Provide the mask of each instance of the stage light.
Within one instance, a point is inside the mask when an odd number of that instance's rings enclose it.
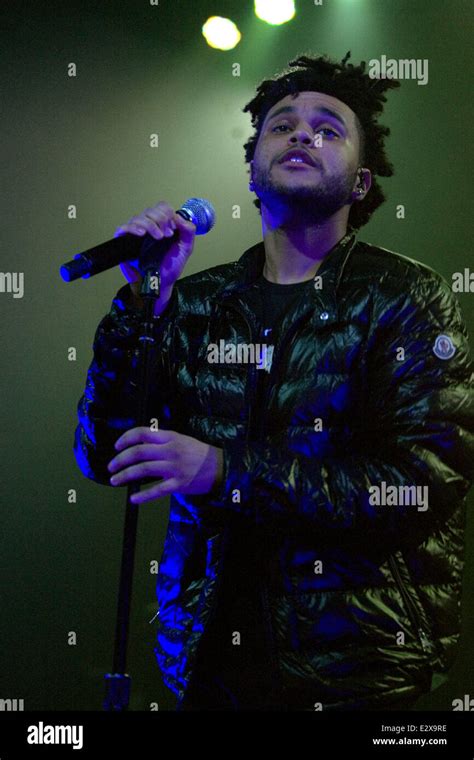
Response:
[[[236,25],[229,19],[212,15],[205,23],[202,28],[202,33],[208,45],[214,48],[222,50],[229,50],[235,47],[239,42],[241,38],[241,34]]]
[[[271,25],[277,25],[285,23],[290,20],[295,16],[295,9],[294,0],[255,0],[254,5],[256,16]]]

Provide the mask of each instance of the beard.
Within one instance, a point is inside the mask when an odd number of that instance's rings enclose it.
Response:
[[[340,208],[353,201],[352,194],[355,180],[357,176],[357,168],[347,174],[342,173],[325,178],[323,171],[319,167],[320,177],[318,183],[312,186],[308,184],[290,184],[274,179],[271,174],[255,166],[254,175],[254,185],[257,196],[260,200],[271,212],[278,213],[288,211],[291,216],[301,217],[316,223],[325,221],[334,215]]]

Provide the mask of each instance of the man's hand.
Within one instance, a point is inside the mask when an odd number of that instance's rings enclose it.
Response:
[[[151,477],[164,478],[160,482],[131,496],[132,503],[140,503],[152,500],[175,492],[185,494],[203,494],[208,493],[222,482],[223,470],[222,449],[210,445],[191,437],[167,430],[152,431],[147,427],[135,427],[123,434],[115,443],[115,447],[120,453],[112,459],[108,466],[109,471],[115,475],[110,479],[111,485],[123,485],[129,482]]]
[[[196,226],[191,222],[184,219],[165,201],[161,201],[154,206],[131,218],[128,223],[117,228],[114,238],[127,233],[143,237],[148,232],[148,237],[141,246],[141,255],[145,254],[146,261],[153,259],[154,248],[153,239],[159,242],[163,239],[173,237],[173,242],[167,249],[166,254],[160,256],[161,291],[159,296],[154,303],[154,313],[156,317],[164,311],[170,299],[175,282],[180,276],[193,250],[196,231]],[[143,308],[144,304],[140,294],[141,290],[142,274],[139,267],[140,257],[136,260],[121,263],[120,268],[123,274],[130,284],[130,288],[133,294],[138,308]]]

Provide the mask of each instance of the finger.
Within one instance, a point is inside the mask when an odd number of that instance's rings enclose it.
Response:
[[[168,480],[164,480],[159,483],[132,495],[130,499],[134,504],[138,504],[160,498],[171,494],[177,491],[178,487],[178,481],[174,478],[169,478]]]
[[[144,461],[153,461],[151,460],[163,461],[169,452],[169,448],[164,444],[159,445],[155,444],[141,444],[128,447],[112,459],[107,466],[110,473],[115,473],[129,465],[138,463]]]
[[[138,222],[130,222],[129,223],[122,225],[118,227],[114,234],[114,238],[128,233],[138,235],[144,235],[147,231],[146,226],[141,224]]]
[[[119,266],[122,273],[130,284],[139,281],[141,277],[141,273],[138,267],[132,266],[130,263],[122,262]]]
[[[176,229],[175,212],[168,204],[160,204],[156,206],[145,210],[144,215],[149,219],[156,223],[165,235],[173,235]]]
[[[170,204],[164,201],[160,201],[152,207],[148,209],[144,212],[151,215],[151,217],[155,219],[157,215],[161,218],[165,218],[169,220],[173,218],[175,213],[174,209],[170,205]]]
[[[156,444],[165,443],[171,440],[175,435],[174,431],[164,430],[151,431],[149,427],[143,426],[132,428],[119,437],[115,443],[115,449],[119,451],[131,445],[142,443],[152,443]]]
[[[110,479],[111,486],[120,486],[127,483],[147,478],[151,478],[170,477],[173,472],[173,468],[170,462],[166,462],[153,460],[140,463],[134,465],[114,474]]]
[[[136,227],[138,229],[143,229],[151,235],[154,239],[161,240],[164,236],[164,232],[158,224],[151,218],[145,214],[140,215],[129,220],[128,226]]]

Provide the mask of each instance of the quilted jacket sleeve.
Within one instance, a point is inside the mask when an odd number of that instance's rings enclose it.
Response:
[[[77,405],[78,424],[75,431],[73,451],[79,468],[85,476],[103,485],[109,485],[110,474],[106,466],[115,455],[114,442],[127,430],[136,426],[138,406],[137,390],[138,382],[138,340],[141,317],[140,312],[130,306],[130,291],[127,283],[117,293],[112,302],[111,309],[98,324],[93,343],[93,359],[88,370],[84,392]],[[153,354],[153,386],[149,397],[155,401],[153,415],[163,409],[170,391],[170,386],[167,349],[172,321],[172,314],[176,304],[173,297],[158,321],[155,329],[156,349]]]
[[[417,276],[404,289],[401,282],[376,286],[373,302],[373,317],[367,344],[367,381],[364,416],[366,427],[361,433],[358,445],[337,458],[308,458],[277,445],[234,443],[224,444],[224,481],[218,496],[221,506],[251,512],[257,508],[260,521],[272,525],[281,520],[327,533],[333,531],[335,537],[367,541],[396,541],[403,536],[417,540],[429,535],[437,521],[443,522],[460,504],[470,487],[474,474],[474,408],[473,367],[469,357],[468,337],[458,303],[445,280],[433,270],[433,274]],[[427,486],[428,509],[419,508],[412,503],[376,506],[370,486],[381,486],[383,481],[389,486]],[[439,358],[433,349],[439,335],[447,335],[456,350],[451,358]],[[240,491],[240,504],[233,496],[235,488]],[[448,341],[443,344],[446,355],[450,354]]]

